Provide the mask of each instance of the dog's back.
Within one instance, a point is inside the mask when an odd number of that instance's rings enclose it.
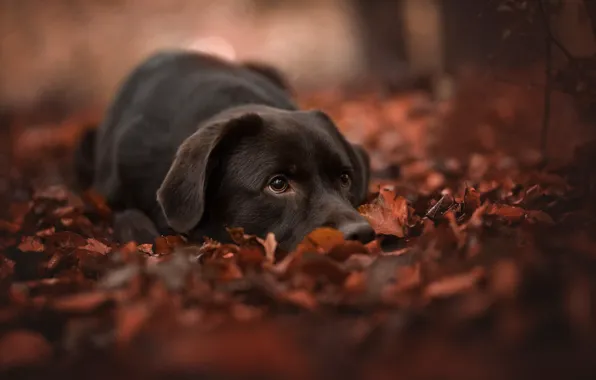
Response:
[[[166,173],[181,142],[195,132],[200,123],[229,108],[250,104],[265,105],[282,109],[297,109],[279,73],[263,70],[261,66],[231,64],[203,54],[183,51],[157,53],[146,60],[131,73],[121,86],[109,109],[103,122],[97,130],[86,134],[76,156],[76,168],[81,181],[92,182],[94,188],[107,198],[112,207],[136,207],[150,214],[159,211],[146,209],[155,206],[155,193]]]
[[[193,121],[204,120],[230,107],[246,104],[263,104],[284,109],[294,109],[295,107],[285,88],[281,87],[271,76],[266,76],[266,71],[253,69],[253,65],[237,65],[220,60],[214,57],[192,52],[181,51],[159,53],[149,58],[130,75],[115,100],[106,123],[115,124],[129,113],[141,113],[149,118],[170,123],[179,119],[189,118]]]

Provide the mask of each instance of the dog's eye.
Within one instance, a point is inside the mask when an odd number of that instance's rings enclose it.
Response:
[[[347,173],[342,173],[340,177],[340,181],[342,186],[344,187],[348,187],[350,186],[352,181],[350,175]]]
[[[283,176],[279,175],[278,175],[271,178],[268,184],[268,188],[274,193],[278,194],[283,193],[288,190],[289,186],[289,184],[287,178]]]

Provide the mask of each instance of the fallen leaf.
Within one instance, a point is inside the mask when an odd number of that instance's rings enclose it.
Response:
[[[60,248],[75,248],[82,247],[88,244],[87,239],[80,235],[76,233],[69,231],[61,231],[51,235],[44,238],[46,245],[55,247]]]
[[[106,201],[104,197],[92,189],[87,189],[83,194],[83,198],[86,202],[90,204],[97,213],[104,218],[107,218],[111,216],[112,212]]]
[[[305,253],[301,258],[298,270],[302,273],[306,274],[314,278],[324,278],[335,284],[341,284],[348,275],[337,263],[325,256],[309,253]]]
[[[480,193],[471,187],[466,187],[464,197],[464,201],[463,210],[465,214],[471,216],[477,208],[481,207]]]
[[[153,249],[153,244],[141,244],[136,247],[136,248],[138,251],[144,253],[148,255],[152,255],[154,254]]]
[[[494,215],[506,220],[512,223],[516,222],[520,222],[526,218],[526,211],[520,207],[505,205],[491,204],[487,209],[485,213],[488,215]]]
[[[405,237],[405,224],[408,218],[408,209],[407,202],[404,197],[399,197],[389,205],[382,202],[367,204],[360,206],[358,210],[367,220],[371,225],[377,234],[382,235],[394,235],[400,237]]]
[[[301,307],[308,310],[314,311],[318,305],[317,301],[310,292],[303,290],[298,289],[298,290],[289,291],[280,295],[281,299],[288,301]]]
[[[176,235],[177,236],[161,236],[156,238],[153,251],[157,255],[167,255],[171,254],[176,247],[182,246],[185,242],[181,237]]]
[[[343,234],[336,229],[323,227],[325,228],[319,228],[314,230],[305,237],[301,243],[299,243],[296,250],[302,252],[316,252],[325,253],[337,245],[343,244],[345,240]]]
[[[240,248],[236,255],[236,260],[239,267],[244,271],[245,271],[249,268],[256,270],[261,268],[261,264],[265,261],[266,257],[265,256],[264,247],[254,246],[245,246]]]
[[[110,247],[98,241],[99,240],[89,238],[88,240],[87,238],[87,244],[81,247],[83,249],[103,254],[107,254],[111,251]]]
[[[277,242],[273,233],[268,233],[265,239],[264,240],[259,238],[257,238],[258,240],[263,246],[265,250],[265,254],[266,258],[269,263],[273,263],[275,260],[275,254],[277,247]]]
[[[337,261],[342,262],[348,259],[351,255],[358,254],[367,254],[369,253],[367,249],[361,242],[355,241],[344,241],[344,242],[334,246],[327,251],[327,256]]]
[[[483,278],[485,273],[484,269],[477,267],[470,271],[470,272],[458,275],[446,277],[433,282],[426,286],[424,293],[425,296],[431,298],[439,298],[452,296],[457,293],[463,292],[475,286],[479,280]]]
[[[23,252],[41,252],[45,251],[45,246],[41,241],[39,238],[32,236],[25,236],[20,243],[17,248]]]

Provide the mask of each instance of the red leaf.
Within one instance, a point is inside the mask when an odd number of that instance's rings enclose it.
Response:
[[[369,222],[377,234],[394,235],[400,237],[404,237],[406,232],[411,213],[411,210],[406,199],[397,195],[392,191],[388,189],[382,189],[378,197],[371,204],[367,204],[360,206],[359,211]]]
[[[45,246],[41,241],[39,238],[31,236],[27,236],[22,238],[22,240],[18,247],[18,249],[22,251],[23,252],[41,252],[45,251]]]
[[[331,228],[318,228],[308,234],[298,246],[296,250],[300,252],[314,252],[325,253],[327,252],[337,245],[343,244],[345,242],[343,234],[338,230]]]

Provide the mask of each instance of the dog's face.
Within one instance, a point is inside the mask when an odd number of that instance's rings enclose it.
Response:
[[[205,236],[226,241],[225,227],[243,227],[247,233],[263,236],[270,232],[274,233],[282,249],[290,250],[312,230],[324,226],[338,228],[348,239],[368,242],[374,238],[374,232],[366,220],[354,208],[366,198],[369,175],[368,157],[362,149],[347,142],[327,116],[319,111],[280,111],[266,108],[258,112],[245,113],[209,123],[202,127],[182,144],[166,178],[158,192],[158,200],[171,227],[176,231],[189,234],[191,238],[200,239]]]

